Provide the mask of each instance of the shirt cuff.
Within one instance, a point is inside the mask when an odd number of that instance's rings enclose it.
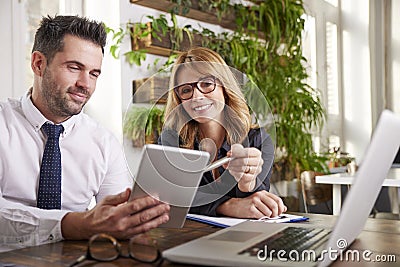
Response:
[[[38,209],[24,210],[12,208],[4,208],[0,210],[0,223],[2,230],[2,234],[0,238],[0,251],[5,251],[32,246],[36,246],[63,240],[61,228],[61,219],[70,211],[54,210],[42,210]]]

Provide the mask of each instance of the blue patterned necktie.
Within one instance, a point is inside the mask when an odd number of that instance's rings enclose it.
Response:
[[[61,209],[61,154],[59,144],[59,139],[60,133],[64,131],[63,125],[57,125],[46,123],[41,127],[47,136],[47,140],[44,151],[42,161],[40,172],[39,188],[38,190],[37,207],[43,209]]]

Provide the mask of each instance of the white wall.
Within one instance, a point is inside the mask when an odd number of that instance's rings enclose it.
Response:
[[[342,1],[342,17],[343,39],[343,77],[344,99],[344,138],[346,141],[345,150],[356,157],[359,162],[370,140],[372,125],[370,71],[369,32],[368,22],[369,16],[368,1],[364,0],[353,0],[351,1]]]
[[[2,88],[0,91],[0,100],[4,100],[12,95],[12,90],[13,86],[12,81],[12,66],[11,62],[13,62],[12,57],[12,43],[6,40],[12,40],[12,11],[11,0],[4,0],[0,2],[0,25],[3,25],[2,37],[2,41],[0,43],[0,79],[2,82]]]
[[[109,41],[105,50],[102,68],[102,72],[98,81],[96,90],[90,101],[88,103],[85,108],[85,112],[109,129],[122,141],[122,113],[121,76],[121,67],[119,61],[113,58],[108,51],[109,51]],[[119,27],[119,1],[111,0],[102,0],[100,5],[98,0],[85,0],[82,14],[96,20],[103,21],[108,26],[115,28]]]

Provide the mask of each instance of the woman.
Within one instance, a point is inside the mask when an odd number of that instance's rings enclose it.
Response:
[[[173,68],[170,82],[173,89],[169,91],[165,114],[166,119],[159,143],[165,145],[204,150],[210,153],[212,161],[228,156],[234,158],[228,163],[204,174],[190,212],[213,216],[220,215],[242,218],[248,218],[275,217],[286,211],[286,207],[278,196],[268,192],[269,188],[269,180],[273,162],[274,148],[271,138],[263,129],[251,124],[251,116],[237,79],[220,55],[210,49],[199,47],[180,54]]]

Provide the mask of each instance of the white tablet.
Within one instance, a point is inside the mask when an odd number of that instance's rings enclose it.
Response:
[[[133,199],[147,195],[156,196],[163,202],[170,204],[170,220],[166,223],[159,226],[161,227],[182,228],[186,217],[195,195],[205,168],[208,163],[210,156],[208,152],[165,146],[152,144],[148,144],[143,147],[139,166],[135,178],[135,182],[130,199]]]

